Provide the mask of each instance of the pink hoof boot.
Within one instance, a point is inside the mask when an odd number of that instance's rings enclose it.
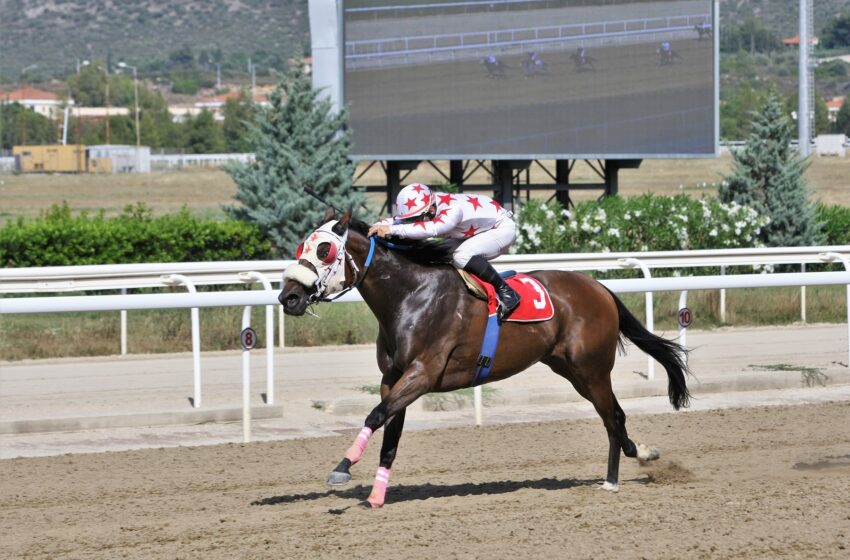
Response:
[[[373,433],[371,429],[367,427],[363,427],[354,442],[344,455],[344,457],[350,461],[352,465],[357,463],[360,459]]]
[[[372,508],[379,508],[384,505],[390,474],[390,470],[380,466],[377,471],[372,490],[367,500]]]

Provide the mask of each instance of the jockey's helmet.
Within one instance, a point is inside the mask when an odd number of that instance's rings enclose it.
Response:
[[[399,193],[396,200],[396,214],[393,219],[400,220],[404,220],[419,216],[426,213],[435,202],[435,197],[431,190],[428,186],[421,183],[413,183],[402,188]]]

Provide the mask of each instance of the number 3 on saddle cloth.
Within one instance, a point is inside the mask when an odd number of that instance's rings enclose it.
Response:
[[[521,297],[521,301],[518,307],[504,320],[508,322],[541,322],[551,319],[555,312],[548,291],[538,280],[525,274],[520,274],[510,271],[502,274],[506,281]],[[480,296],[482,291],[486,293],[488,312],[488,319],[481,350],[476,365],[476,373],[472,386],[483,384],[492,368],[498,343],[500,328],[500,322],[497,314],[499,302],[494,288],[491,284],[484,282],[472,274],[467,275],[476,283],[480,290],[476,290],[470,286],[473,292]]]

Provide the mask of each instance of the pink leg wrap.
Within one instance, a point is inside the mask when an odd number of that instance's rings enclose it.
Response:
[[[350,460],[352,465],[358,462],[368,443],[373,433],[371,429],[367,427],[363,427],[354,442],[344,455],[344,457]]]
[[[386,493],[391,470],[380,466],[377,471],[372,490],[367,500],[373,508],[378,508],[384,505]]]

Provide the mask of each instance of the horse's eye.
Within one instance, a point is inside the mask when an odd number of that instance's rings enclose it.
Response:
[[[325,264],[329,264],[333,263],[337,256],[337,250],[335,246],[328,242],[322,242],[317,248],[316,254],[319,259]]]

